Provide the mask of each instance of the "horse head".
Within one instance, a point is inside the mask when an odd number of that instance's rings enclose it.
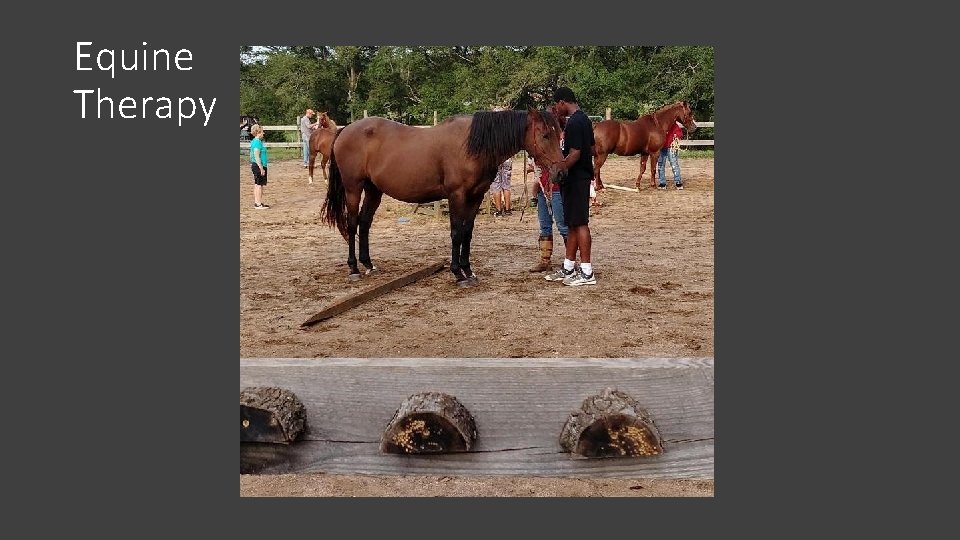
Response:
[[[681,122],[685,127],[688,133],[693,132],[696,128],[696,121],[689,105],[686,101],[682,101],[675,104],[677,107],[677,114],[675,120]]]
[[[524,138],[524,147],[528,153],[542,169],[548,170],[550,181],[554,182],[560,171],[559,164],[564,159],[560,147],[560,137],[562,130],[557,116],[549,111],[539,111],[528,105],[527,116],[527,126]]]
[[[337,127],[336,123],[329,116],[326,112],[318,113],[318,119],[317,119],[319,127],[323,129],[336,129]]]
[[[258,124],[259,122],[257,118],[253,116],[249,115],[241,115],[240,118],[241,130],[254,124]]]

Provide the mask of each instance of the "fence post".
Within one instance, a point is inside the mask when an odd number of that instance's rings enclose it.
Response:
[[[438,122],[438,114],[436,110],[434,110],[433,113],[433,125],[436,126]]]
[[[365,108],[363,111],[363,115],[365,119],[366,118],[368,117],[368,112]]]
[[[611,108],[607,107],[609,108],[606,108],[606,114],[605,116],[606,120],[611,120]]]

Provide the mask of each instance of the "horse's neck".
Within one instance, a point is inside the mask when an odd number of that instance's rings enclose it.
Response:
[[[660,111],[655,111],[650,114],[650,120],[653,121],[653,125],[658,129],[663,130],[663,121],[660,117]]]
[[[660,129],[664,131],[668,131],[668,127],[672,125],[677,119],[676,105],[673,105],[653,113],[654,118]]]

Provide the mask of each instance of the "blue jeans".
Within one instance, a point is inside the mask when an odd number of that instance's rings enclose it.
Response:
[[[309,153],[310,149],[309,144],[309,139],[302,140],[304,166],[305,165],[306,167],[309,163]]]
[[[665,174],[665,163],[667,159],[669,159],[673,173],[676,185],[682,185],[679,163],[678,162],[677,152],[671,148],[662,148],[659,154],[657,165],[657,171],[659,178],[659,182],[658,183],[661,187],[666,185]]]
[[[537,201],[538,218],[541,236],[553,237],[553,224],[547,208],[547,203],[543,191],[539,191],[537,195],[538,203]],[[568,233],[568,229],[564,217],[562,199],[560,192],[552,192],[553,223],[555,222],[558,230],[565,239]]]

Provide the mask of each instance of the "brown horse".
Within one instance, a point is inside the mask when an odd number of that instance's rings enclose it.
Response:
[[[648,156],[654,156],[662,149],[668,131],[675,121],[680,121],[690,133],[696,129],[695,119],[687,102],[681,101],[666,106],[652,113],[640,116],[636,121],[626,122],[614,120],[604,120],[594,125],[595,148],[594,175],[599,190],[603,187],[600,177],[600,170],[606,160],[608,154],[613,153],[622,156],[641,155],[640,170],[635,186],[639,189],[641,185],[641,179],[645,171]],[[656,186],[656,160],[650,159],[653,186]]]
[[[336,135],[331,154],[328,190],[321,216],[330,226],[336,225],[349,246],[348,262],[351,280],[361,279],[355,252],[355,239],[359,226],[359,259],[367,268],[368,274],[376,270],[369,253],[369,231],[383,194],[407,203],[426,203],[445,198],[449,200],[450,224],[452,247],[450,266],[459,286],[471,286],[478,281],[470,266],[470,250],[475,217],[501,163],[524,148],[536,162],[551,172],[551,181],[557,177],[559,164],[563,159],[559,145],[560,129],[554,115],[530,108],[525,111],[482,112],[448,118],[436,126],[425,128],[412,127],[381,118],[371,117],[351,123]]]
[[[318,153],[322,155],[322,158],[320,166],[325,180],[327,179],[326,167],[331,153],[332,145],[338,127],[332,118],[331,119],[325,111],[318,114],[318,128],[311,133],[309,144],[309,183],[313,184],[313,175],[316,157]]]

